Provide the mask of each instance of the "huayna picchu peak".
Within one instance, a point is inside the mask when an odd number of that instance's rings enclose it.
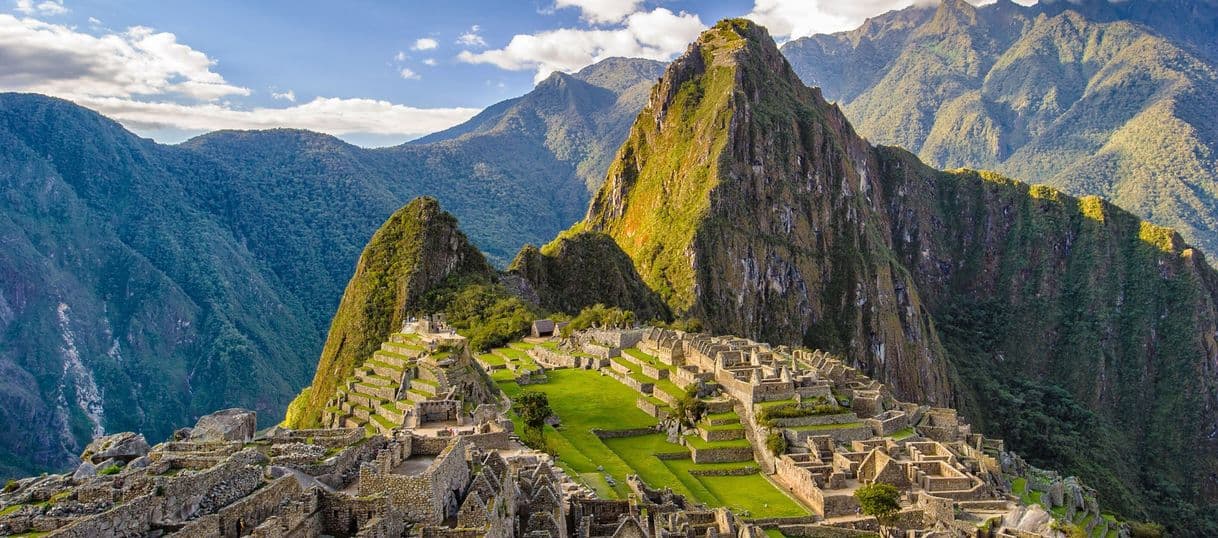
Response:
[[[650,59],[524,60],[581,30],[515,36],[503,50],[490,43],[499,31],[474,26],[453,41],[429,33],[393,56],[394,81],[421,86],[452,67],[436,60],[454,43],[469,70],[538,68],[531,93],[464,115],[466,122],[394,147],[369,149],[306,130],[216,131],[173,146],[157,144],[64,100],[0,93],[0,168],[10,184],[0,206],[0,287],[0,424],[10,430],[0,442],[0,535],[504,538],[893,538],[1130,538],[1218,534],[1218,271],[1181,234],[1093,194],[1126,181],[1126,159],[1171,158],[1182,144],[1111,158],[1104,167],[1078,165],[1134,145],[1146,125],[1180,125],[1140,115],[1132,132],[1120,96],[1157,91],[1166,107],[1212,101],[1206,38],[1165,17],[1194,13],[1196,28],[1218,22],[1218,5],[1170,0],[992,3],[944,0],[875,16],[852,33],[804,38],[759,1],[754,14],[790,40],[781,49],[765,26],[737,17],[704,26],[693,10],[617,13],[595,3],[559,2],[602,40],[674,17],[692,29]],[[1207,148],[1172,169],[1187,186],[1214,180],[1195,174]],[[1031,169],[1049,171],[1063,190],[1001,175]],[[917,152],[885,144],[893,133],[917,132]],[[1086,188],[1056,180],[1079,171]]]
[[[1213,473],[1218,467],[1210,432],[1217,428],[1215,366],[1216,276],[1202,255],[1171,230],[1147,223],[1098,198],[1074,198],[1046,186],[1028,185],[987,172],[933,170],[902,149],[871,145],[857,135],[840,109],[800,82],[763,28],[742,20],[720,21],[668,67],[619,152],[585,219],[572,232],[608,234],[631,259],[641,279],[667,303],[676,319],[696,319],[709,331],[830,350],[887,384],[900,397],[958,407],[984,431],[1003,432],[1009,444],[1041,464],[1055,463],[1086,478],[1105,500],[1122,511],[1173,521],[1182,509],[1201,516],[1218,489]]]

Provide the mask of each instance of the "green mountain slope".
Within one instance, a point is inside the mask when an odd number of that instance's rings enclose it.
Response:
[[[1131,517],[1154,517],[1184,535],[1204,535],[1214,529],[1215,443],[1208,435],[1218,424],[1215,357],[1218,352],[1218,274],[1173,231],[1147,223],[1096,197],[1074,198],[1046,186],[1031,186],[991,173],[935,171],[904,150],[872,146],[854,131],[843,112],[802,83],[763,29],[742,20],[721,21],[669,67],[617,156],[586,217],[573,231],[606,233],[630,257],[638,274],[678,316],[698,316],[710,329],[780,343],[809,345],[840,352],[908,398],[958,404],[985,433],[1006,439],[1033,461],[1079,474],[1099,489],[1104,503]]]
[[[222,222],[223,209],[239,202],[239,196],[217,169],[198,157],[137,138],[105,118],[66,102],[35,96],[4,95],[0,100],[0,158],[4,196],[0,198],[0,232],[6,247],[0,250],[0,368],[4,369],[0,429],[17,434],[0,438],[0,456],[5,472],[63,468],[97,432],[131,430],[165,436],[195,415],[236,402],[267,413],[285,407],[294,388],[307,381],[308,369],[294,350],[320,343],[302,305]]]
[[[852,32],[799,39],[784,45],[783,51],[805,82],[823,88],[827,97],[840,103],[863,135],[876,142],[908,148],[932,165],[949,168],[960,166],[991,168],[1012,176],[1045,183],[1077,195],[1101,195],[1151,221],[1176,228],[1188,240],[1211,252],[1218,248],[1218,189],[1211,179],[1218,174],[1218,132],[1213,129],[1218,102],[1218,68],[1215,43],[1218,26],[1218,4],[1208,1],[1167,0],[1051,2],[1025,7],[1006,1],[975,8],[963,0],[945,0],[937,6],[911,8],[880,15]]]
[[[281,413],[309,378],[350,271],[369,237],[393,212],[418,195],[433,195],[465,222],[472,239],[495,263],[506,264],[524,243],[544,243],[584,214],[589,193],[585,174],[603,176],[608,160],[595,154],[592,146],[617,147],[646,96],[645,90],[660,70],[656,61],[614,59],[572,75],[557,75],[524,97],[491,108],[513,121],[469,123],[459,137],[437,136],[429,142],[375,150],[360,149],[329,136],[290,130],[211,133],[174,147],[140,139],[103,117],[67,102],[35,95],[0,94],[0,164],[5,185],[0,201],[0,357],[0,431],[28,433],[0,438],[0,477],[63,469],[97,431],[137,431],[157,440],[203,413],[234,405],[256,409],[268,422]]]
[[[363,251],[333,319],[311,386],[304,391],[288,411],[286,424],[293,428],[316,427],[320,412],[334,392],[338,382],[352,375],[354,369],[368,359],[410,315],[427,314],[421,310],[421,302],[426,294],[450,279],[469,282],[494,280],[495,272],[480,253],[458,228],[456,218],[440,209],[439,203],[434,198],[422,197],[414,200],[393,214],[375,233]]]

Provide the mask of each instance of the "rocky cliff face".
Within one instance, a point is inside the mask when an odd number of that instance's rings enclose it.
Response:
[[[742,21],[727,21],[704,34],[665,74],[628,138],[581,227],[610,234],[634,261],[644,280],[664,298],[676,314],[700,318],[716,331],[834,350],[875,368],[904,397],[945,404],[953,400],[948,365],[910,275],[895,263],[875,263],[893,258],[887,239],[883,200],[874,195],[880,178],[869,146],[855,135],[841,113],[800,82],[763,29]]]
[[[1203,501],[1212,491],[1212,473],[1216,459],[1208,433],[1218,428],[1215,331],[1218,279],[1200,255],[1170,230],[1149,224],[1097,198],[1073,198],[1048,187],[1030,186],[989,173],[935,171],[900,149],[872,146],[856,134],[839,109],[800,82],[763,29],[743,20],[719,22],[673,63],[653,92],[583,221],[573,231],[606,233],[631,258],[640,277],[678,314],[699,317],[713,330],[781,343],[809,345],[839,352],[892,386],[898,394],[925,402],[956,403],[989,434],[1006,438],[1036,463],[1052,464],[1083,475],[1107,501],[1129,515],[1176,521],[1182,512],[1197,517],[1177,527],[1180,532],[1200,532],[1210,514]]]
[[[482,255],[458,228],[456,218],[440,209],[439,203],[434,198],[422,197],[414,200],[393,214],[373,236],[363,251],[333,319],[311,386],[306,388],[289,407],[285,423],[289,428],[316,427],[322,409],[339,381],[348,377],[410,316],[431,313],[420,311],[420,302],[426,293],[450,279],[492,280],[496,274]]]

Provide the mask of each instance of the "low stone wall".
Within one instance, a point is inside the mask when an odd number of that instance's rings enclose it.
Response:
[[[695,447],[691,447],[691,457],[694,463],[723,463],[749,461],[753,461],[753,451],[751,446],[744,447],[727,447],[705,448],[699,449]]]
[[[143,536],[151,528],[154,521],[160,521],[164,519],[166,506],[164,498],[149,494],[132,500],[124,504],[98,515],[82,519],[59,529],[52,534],[57,538],[92,538],[102,536]]]
[[[855,426],[848,426],[841,428],[821,430],[800,431],[789,429],[784,429],[783,431],[789,442],[798,445],[803,445],[809,437],[822,435],[829,436],[840,443],[846,443],[856,440],[864,440],[873,436],[872,428],[865,424],[860,424]]]
[[[858,422],[858,420],[853,413],[835,413],[837,414],[816,415],[797,417],[771,419],[774,424],[778,427],[793,427],[819,425],[836,424]]]
[[[655,379],[667,379],[669,376],[669,369],[660,369],[646,362],[640,361],[641,372],[646,376]]]
[[[662,420],[668,416],[668,413],[660,406],[655,405],[652,401],[644,397],[640,397],[636,399],[636,406],[651,416]]]
[[[834,527],[821,525],[785,525],[778,528],[784,536],[803,538],[877,538],[879,535],[872,531]]]
[[[601,371],[620,382],[630,387],[636,391],[647,395],[651,395],[654,389],[654,384],[649,382],[641,382],[628,375],[624,375],[612,369],[602,369]]]
[[[651,434],[656,432],[653,428],[635,428],[633,429],[607,430],[593,429],[592,433],[601,439],[607,439],[629,437],[633,437]]]
[[[411,455],[420,456],[418,455],[430,456],[434,456],[438,455],[446,449],[453,437],[429,437],[412,435]]]
[[[724,469],[693,469],[689,470],[689,474],[695,476],[745,476],[759,473],[759,468],[751,466],[749,467],[743,467]]]
[[[744,438],[744,432],[743,427],[736,429],[710,429],[699,427],[698,429],[699,435],[703,440],[708,442],[736,440]]]

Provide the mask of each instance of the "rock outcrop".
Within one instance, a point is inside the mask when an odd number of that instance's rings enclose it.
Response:
[[[192,429],[188,440],[201,443],[234,441],[248,442],[253,439],[256,429],[256,416],[254,412],[248,410],[236,408],[229,408],[201,417]]]

